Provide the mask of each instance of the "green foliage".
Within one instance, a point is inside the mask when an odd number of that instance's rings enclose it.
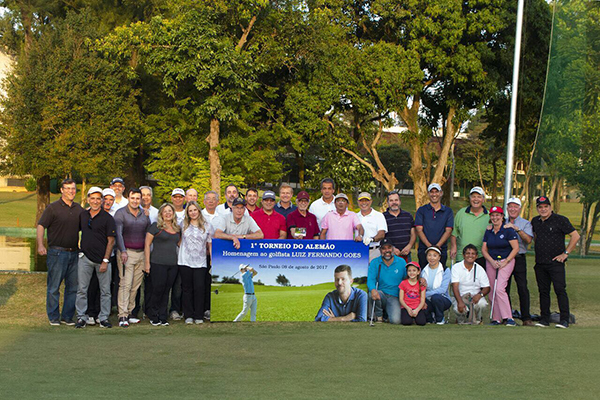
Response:
[[[29,177],[25,182],[25,189],[30,192],[35,191],[37,186],[37,182],[35,178],[31,177]]]
[[[282,274],[279,274],[276,278],[276,283],[282,286],[289,286],[291,285],[289,279]]]

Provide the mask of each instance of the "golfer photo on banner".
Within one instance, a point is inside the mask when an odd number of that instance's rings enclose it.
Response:
[[[240,240],[240,249],[235,249],[231,241],[215,239],[212,243],[213,248],[212,269],[212,321],[314,321],[326,295],[335,289],[334,280],[334,270],[340,265],[346,265],[350,267],[353,280],[352,286],[366,291],[366,281],[368,266],[368,247],[359,242],[340,240],[313,240],[309,241],[295,240]]]

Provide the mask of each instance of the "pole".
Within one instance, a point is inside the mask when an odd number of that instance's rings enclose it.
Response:
[[[518,0],[517,23],[516,28],[513,73],[510,118],[508,133],[506,166],[505,179],[504,204],[504,208],[506,211],[507,202],[512,194],[512,179],[514,164],[514,151],[516,132],[516,119],[517,105],[518,89],[519,73],[521,46],[523,18],[524,6],[524,0]]]

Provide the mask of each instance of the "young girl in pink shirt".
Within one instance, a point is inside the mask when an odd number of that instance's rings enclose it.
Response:
[[[419,280],[420,274],[420,267],[418,263],[414,262],[409,262],[407,265],[407,272],[408,278],[401,282],[399,286],[400,290],[399,299],[401,307],[401,323],[404,325],[411,325],[415,323],[418,325],[426,325],[426,315],[424,310],[426,295],[426,288],[420,284]]]

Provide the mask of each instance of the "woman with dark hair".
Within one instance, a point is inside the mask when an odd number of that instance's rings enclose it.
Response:
[[[483,255],[486,260],[486,271],[491,285],[492,301],[491,325],[500,325],[504,323],[508,326],[517,326],[512,316],[512,311],[508,295],[506,292],[507,281],[511,278],[515,263],[515,258],[519,251],[519,247],[517,233],[511,228],[504,228],[505,221],[503,208],[495,206],[490,209],[490,220],[493,228],[485,231],[482,248]]]
[[[179,270],[182,281],[182,307],[186,324],[202,324],[206,306],[205,301],[205,292],[210,289],[211,282],[207,282],[207,258],[211,253],[211,244],[214,231],[210,223],[205,220],[197,202],[193,201],[187,203],[185,217],[183,223],[181,244],[178,258]]]
[[[426,249],[426,258],[428,263],[421,273],[421,277],[425,279],[427,283],[426,298],[426,315],[428,323],[435,323],[440,325],[445,324],[444,316],[444,312],[450,308],[452,304],[448,292],[448,288],[451,278],[451,270],[445,268],[440,261],[442,253],[441,248],[432,246]]]
[[[156,326],[160,325],[165,326],[170,325],[167,321],[169,292],[177,275],[177,261],[178,247],[181,237],[180,228],[175,219],[175,208],[170,203],[165,203],[159,209],[157,221],[148,228],[145,241],[145,271],[150,274],[152,285],[152,294],[147,313],[152,325]]]

